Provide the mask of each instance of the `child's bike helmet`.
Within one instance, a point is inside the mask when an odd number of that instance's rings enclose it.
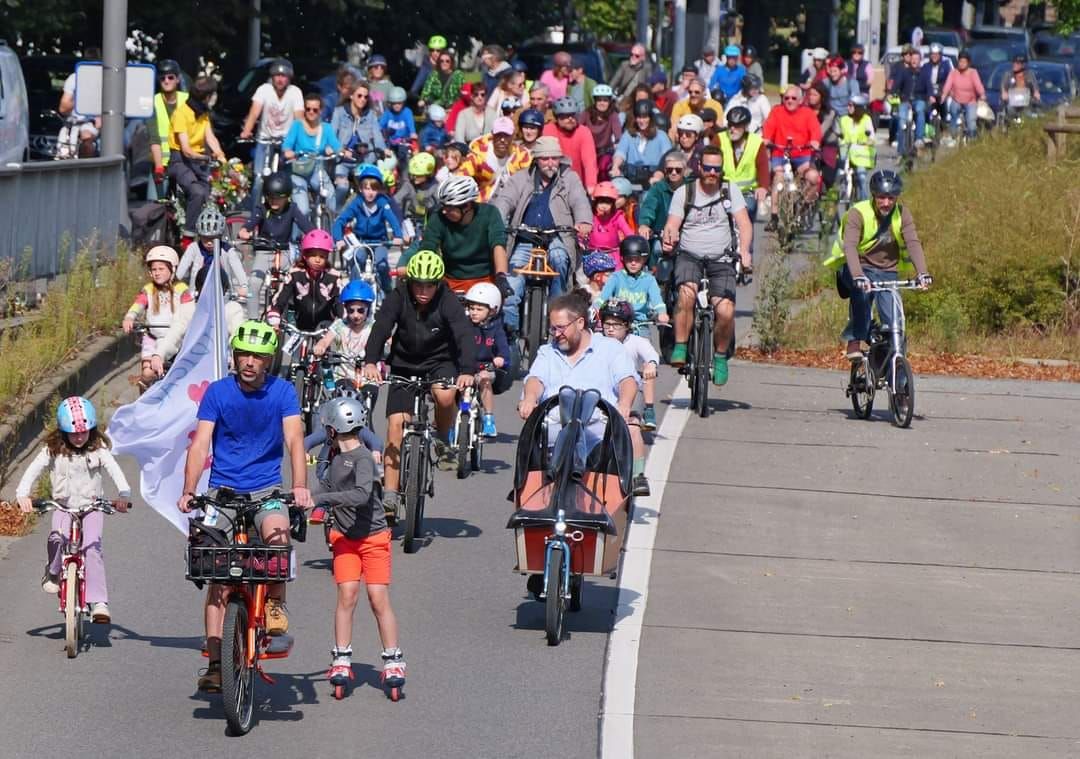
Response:
[[[71,396],[62,401],[59,405],[57,411],[57,425],[61,432],[68,433],[88,432],[96,427],[96,411],[92,403],[84,397],[78,396]]]
[[[370,303],[374,302],[375,298],[375,292],[373,288],[369,283],[362,280],[354,280],[349,282],[341,292],[339,299],[343,305],[353,301],[358,301]]]

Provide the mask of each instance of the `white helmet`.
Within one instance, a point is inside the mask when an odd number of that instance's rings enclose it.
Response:
[[[502,297],[498,288],[494,285],[487,282],[481,282],[472,285],[466,293],[465,298],[465,303],[478,303],[489,307],[492,311],[492,315],[497,314],[502,304]]]
[[[319,417],[320,423],[333,429],[340,434],[350,433],[367,424],[368,416],[367,407],[360,401],[355,398],[342,396],[335,398],[322,404],[319,410]]]
[[[691,113],[683,116],[677,121],[676,128],[679,131],[690,131],[699,134],[704,130],[704,122],[700,116]]]
[[[167,262],[174,271],[178,267],[179,261],[179,257],[174,249],[166,245],[159,245],[150,249],[145,256],[145,263],[147,266],[156,261]]]
[[[443,206],[457,206],[476,201],[479,195],[479,189],[475,180],[469,176],[451,176],[440,185],[437,192],[437,199]]]
[[[434,103],[428,106],[427,113],[428,119],[431,121],[445,121],[447,117],[447,113],[444,107],[436,103]]]

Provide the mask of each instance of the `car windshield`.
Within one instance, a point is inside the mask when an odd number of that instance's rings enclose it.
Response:
[[[1067,76],[1064,66],[1049,66],[1034,64],[1029,67],[1028,71],[1034,74],[1040,92],[1044,94],[1060,94],[1066,92],[1069,88]],[[1011,65],[1006,65],[995,69],[987,87],[999,92],[1003,85],[1012,72]]]
[[[937,30],[924,32],[923,44],[929,45],[935,43],[943,45],[941,46],[962,47],[962,42],[960,36],[957,32],[942,30]]]
[[[976,67],[988,67],[1005,62],[1011,61],[1015,55],[1024,53],[1023,45],[1011,44],[976,45],[969,49],[972,65]]]

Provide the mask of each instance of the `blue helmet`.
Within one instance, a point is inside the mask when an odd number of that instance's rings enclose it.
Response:
[[[387,66],[387,60],[382,54],[373,54],[366,60],[366,67],[369,68],[376,65]]]
[[[612,272],[616,269],[613,257],[606,253],[595,252],[587,255],[582,259],[582,264],[585,275],[589,277],[599,272]]]
[[[88,432],[96,427],[96,411],[92,403],[86,398],[79,396],[71,396],[61,402],[57,410],[57,421],[58,427],[63,433]]]
[[[371,164],[359,164],[354,171],[355,176],[358,181],[366,179],[374,179],[382,183],[383,181],[383,175],[379,168]]]
[[[375,301],[375,293],[373,287],[368,283],[362,280],[354,280],[349,282],[341,292],[339,297],[340,301],[343,305],[351,301],[361,301],[371,303]]]
[[[724,57],[739,57],[741,54],[741,49],[736,45],[731,44],[725,47],[724,52]]]
[[[543,128],[545,124],[544,114],[538,110],[530,108],[522,111],[518,118],[518,122],[519,126],[530,126],[538,128]]]

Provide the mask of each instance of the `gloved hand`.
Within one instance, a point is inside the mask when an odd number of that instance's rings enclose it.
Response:
[[[514,291],[512,287],[509,283],[507,275],[504,273],[500,273],[495,276],[495,284],[503,298],[504,303],[512,295]]]
[[[919,274],[916,281],[917,286],[922,289],[928,289],[932,285],[933,281],[932,276],[928,273]]]
[[[871,291],[871,281],[866,277],[856,277],[853,281],[855,286],[862,292],[867,293]]]
[[[155,184],[162,184],[165,178],[165,174],[166,170],[164,166],[156,166],[153,171],[154,180]]]

